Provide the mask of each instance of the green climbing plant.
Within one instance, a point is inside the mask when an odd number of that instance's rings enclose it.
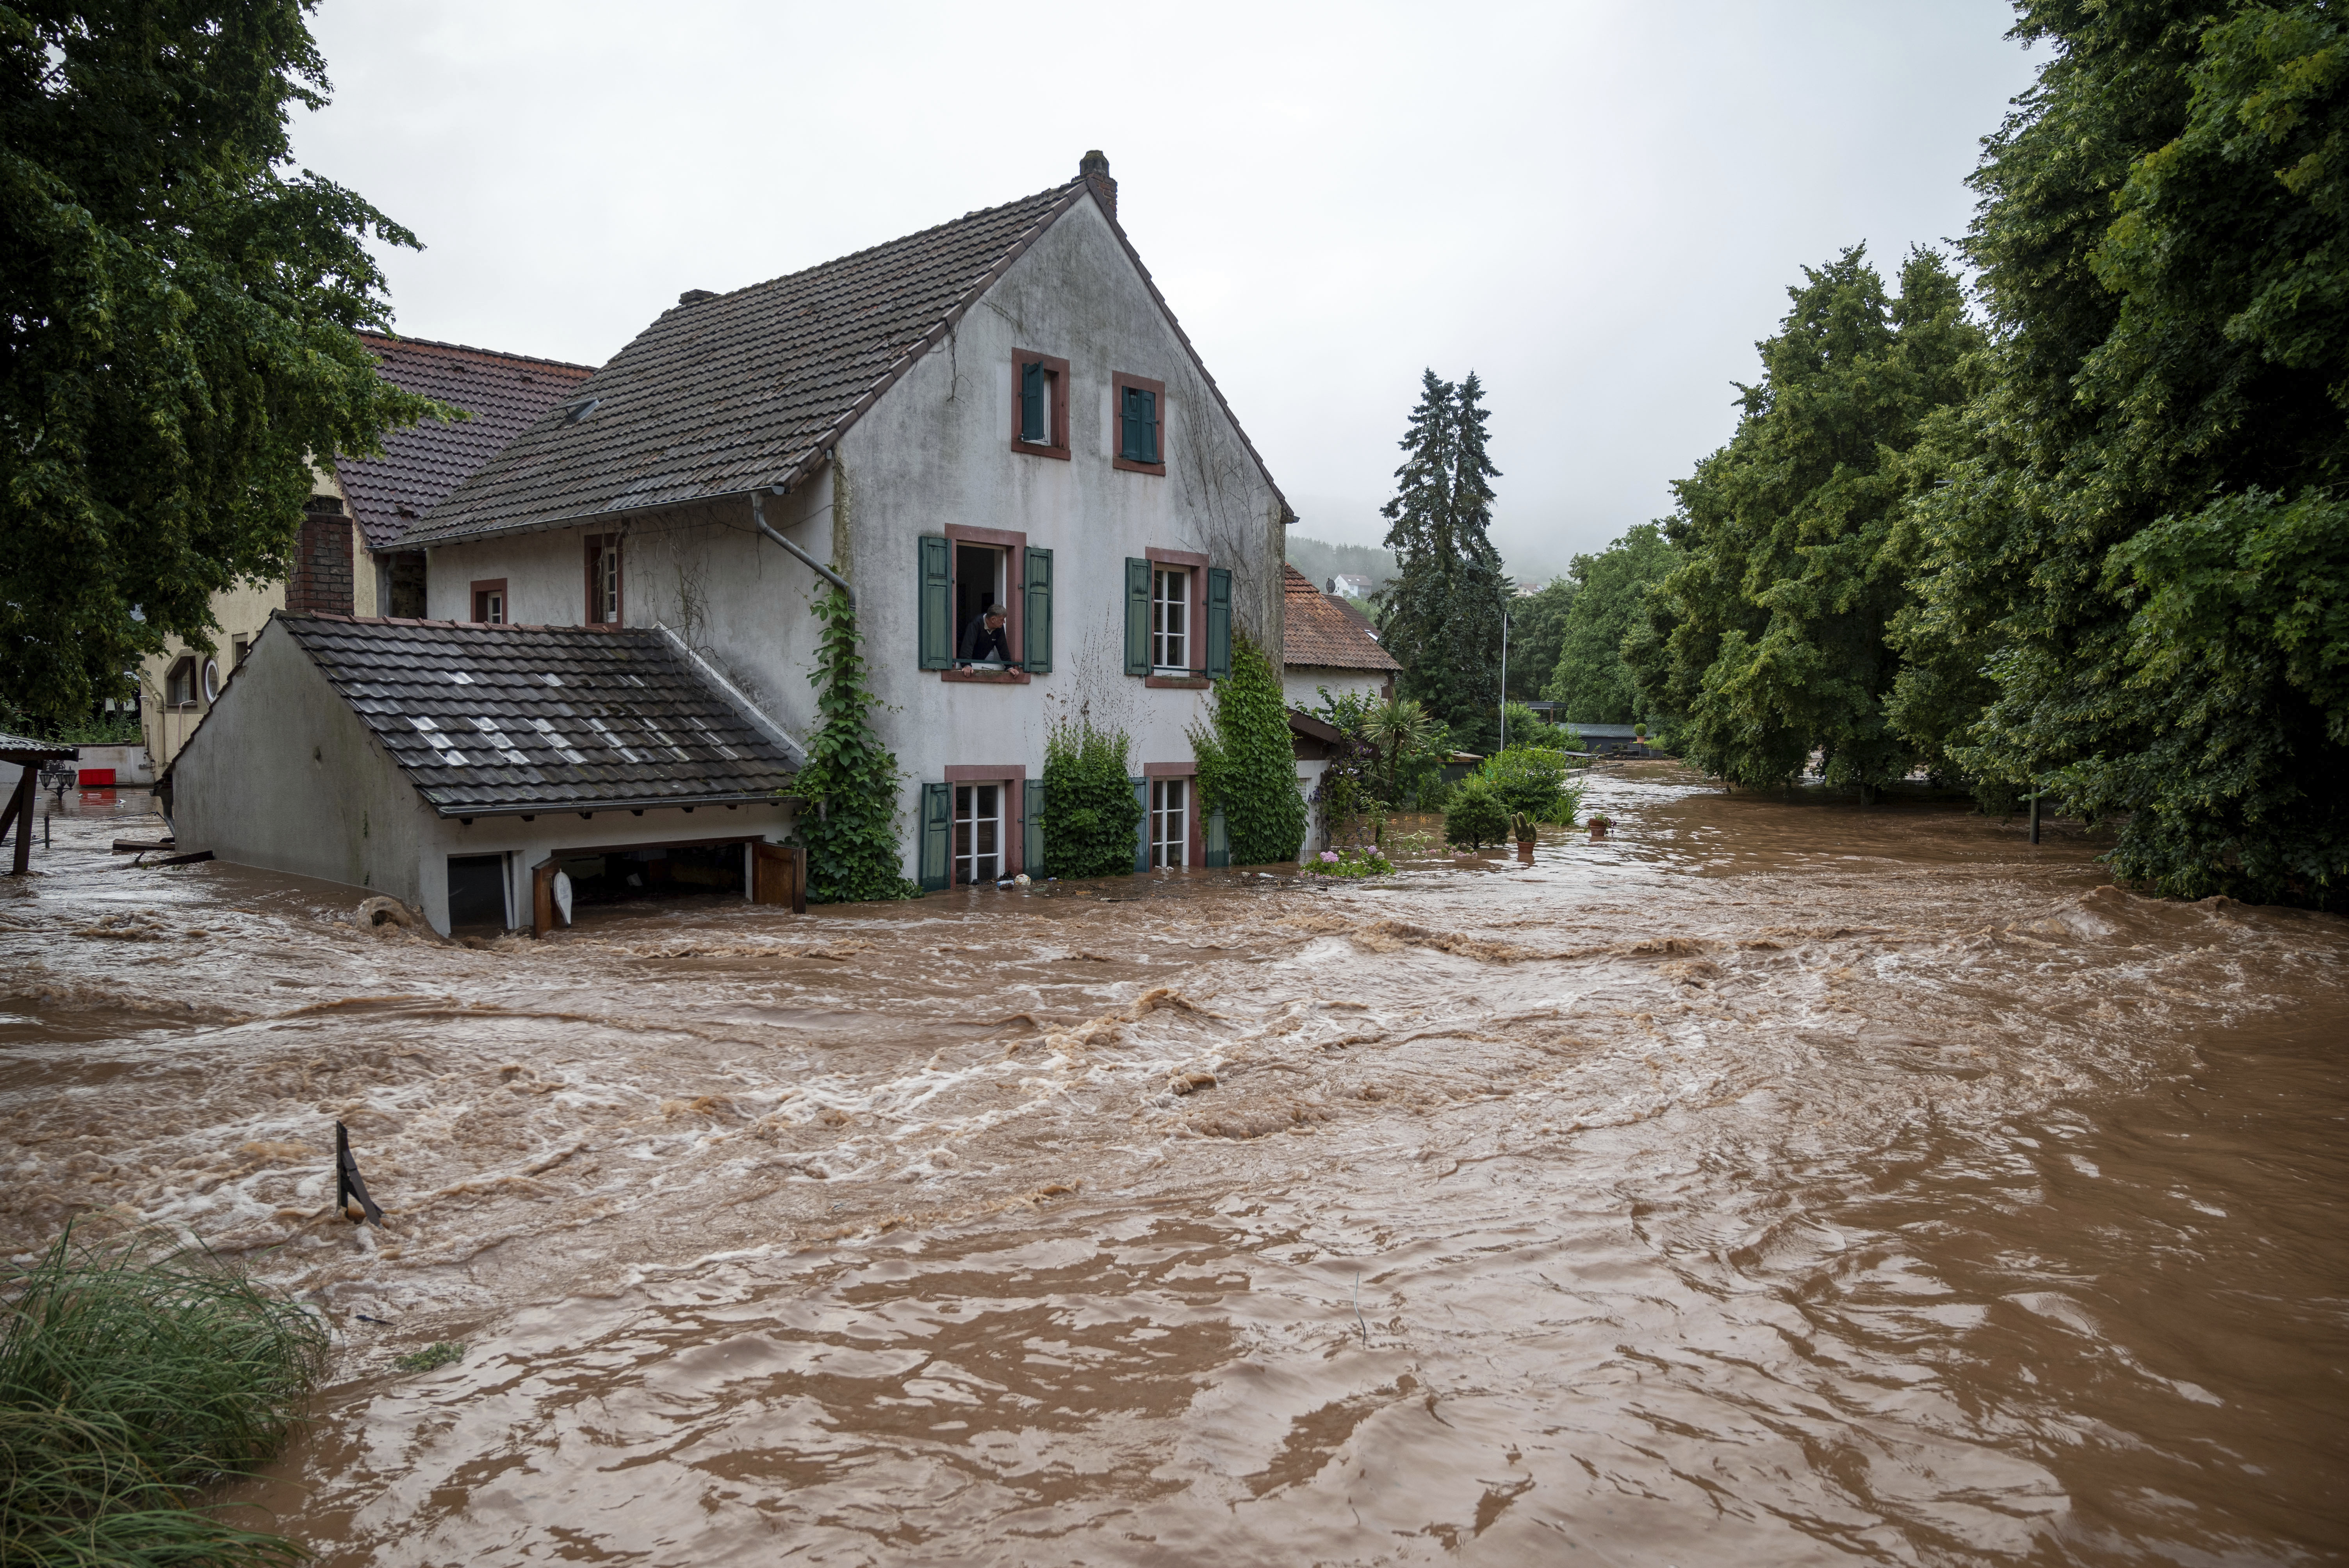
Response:
[[[807,850],[808,898],[817,903],[920,897],[921,886],[902,875],[896,799],[901,780],[895,755],[882,745],[871,724],[870,710],[878,701],[866,687],[853,603],[846,593],[833,587],[812,606],[823,627],[811,682],[818,688],[819,727],[808,745],[808,760],[790,792],[800,803],[793,841]]]
[[[1045,803],[1042,818],[1046,872],[1059,878],[1081,878],[1131,872],[1134,863],[1142,809],[1128,773],[1129,738],[1122,729],[1096,730],[1087,719],[1056,725],[1047,736],[1043,777]]]
[[[1216,707],[1210,725],[1190,729],[1202,807],[1224,811],[1232,865],[1294,861],[1303,841],[1308,811],[1296,778],[1295,753],[1278,674],[1264,652],[1244,634],[1234,635],[1231,676],[1216,683]]]

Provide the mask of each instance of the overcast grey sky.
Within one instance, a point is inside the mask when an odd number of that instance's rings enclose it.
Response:
[[[1730,434],[1732,379],[1747,378],[1801,269],[1860,241],[1889,274],[1909,245],[1961,234],[1972,206],[1963,177],[2033,68],[2001,0],[1545,5],[830,5],[516,0],[326,0],[314,21],[336,90],[332,107],[295,125],[297,155],[418,232],[428,249],[388,259],[399,329],[410,335],[601,364],[689,286],[728,291],[1064,181],[1088,147],[1107,151],[1128,232],[1312,536],[1372,543],[1422,366],[1487,383],[1500,500],[1494,535],[1516,573],[1540,577],[1670,506],[1669,484]]]

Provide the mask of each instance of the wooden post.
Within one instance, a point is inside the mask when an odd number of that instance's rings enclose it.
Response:
[[[2029,816],[2029,843],[2035,845],[2041,843],[2040,795],[2035,789],[2030,797]]]
[[[37,781],[37,763],[27,762],[23,767],[18,784],[5,814],[0,814],[0,836],[4,836],[12,824],[16,834],[12,875],[27,874],[29,865],[31,817]]]
[[[549,858],[533,869],[533,912],[532,933],[533,938],[543,938],[554,928],[555,913],[553,892],[553,877],[558,867],[557,861],[551,853]]]

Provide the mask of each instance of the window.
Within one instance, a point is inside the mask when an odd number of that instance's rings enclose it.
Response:
[[[1013,357],[1013,414],[1012,449],[1067,459],[1068,456],[1068,361],[1026,350],[1015,350]]]
[[[993,783],[973,783],[954,786],[953,856],[953,881],[957,884],[992,883],[1001,875],[1002,785]]]
[[[1191,572],[1186,568],[1154,567],[1151,607],[1151,662],[1154,673],[1189,675]]]
[[[242,665],[247,656],[250,645],[248,638],[240,637],[232,640],[232,670]]]
[[[1187,829],[1190,779],[1177,777],[1152,779],[1149,783],[1149,865],[1154,868],[1187,865]]]
[[[1164,387],[1161,381],[1120,374],[1112,377],[1112,467],[1120,469],[1164,475]]]
[[[507,622],[507,580],[478,580],[471,584],[471,622],[502,625]],[[614,551],[612,569],[616,573],[616,551]],[[615,603],[616,607],[616,581],[614,585]],[[617,619],[616,608],[613,619]]]
[[[623,588],[620,534],[590,536],[586,542],[587,603],[586,624],[618,625],[623,620]]]
[[[168,707],[191,707],[196,705],[197,662],[191,657],[183,657],[172,665],[167,675],[165,685],[165,703]]]
[[[1008,573],[1010,552],[1007,548],[958,542],[954,543],[956,660],[958,665],[977,663],[991,667],[1009,667],[1014,662],[1011,652],[1012,624],[1009,617]],[[999,629],[1002,640],[999,645],[988,637],[985,619],[993,609],[1000,609],[1007,617]]]
[[[222,684],[221,671],[216,661],[207,658],[202,665],[202,686],[204,701],[208,703],[217,700]]]

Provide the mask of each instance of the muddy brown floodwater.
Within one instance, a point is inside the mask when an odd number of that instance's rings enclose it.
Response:
[[[1617,835],[1546,839],[1533,861],[1423,860],[1385,882],[1323,887],[1257,873],[1197,873],[789,914],[710,900],[595,913],[562,939],[455,948],[355,927],[350,892],[221,866],[132,870],[102,852],[122,820],[60,820],[42,874],[0,892],[0,1245],[22,1253],[85,1210],[184,1226],[328,1315],[339,1348],[308,1436],[246,1498],[332,1563],[1381,1563],[2302,1562],[2349,1553],[2349,922],[2286,911],[2145,901],[2112,887],[2078,837],[2045,843],[1947,806],[1727,797],[1668,767],[1630,767],[1593,785]],[[331,1120],[343,1119],[391,1225],[379,1233],[329,1216]],[[469,1346],[458,1365],[402,1375],[394,1358],[443,1338]]]

